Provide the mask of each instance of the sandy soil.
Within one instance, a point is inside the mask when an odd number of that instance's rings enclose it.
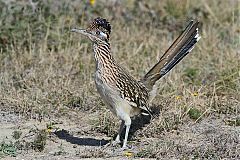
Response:
[[[225,125],[223,121],[224,117],[217,117],[211,116],[204,120],[197,123],[189,122],[189,124],[184,124],[177,130],[166,133],[159,133],[159,138],[145,138],[143,137],[130,141],[131,148],[127,151],[121,151],[120,146],[116,146],[106,145],[112,138],[100,133],[96,133],[95,131],[91,131],[91,128],[89,124],[85,123],[87,116],[79,115],[77,119],[76,114],[71,117],[75,117],[71,119],[62,117],[58,119],[53,119],[50,121],[55,122],[54,129],[49,130],[49,132],[45,147],[42,152],[38,152],[31,149],[25,150],[18,150],[16,157],[5,156],[3,159],[53,159],[77,159],[93,157],[108,159],[126,159],[129,157],[136,157],[142,151],[151,152],[145,154],[157,154],[152,157],[163,159],[176,159],[185,156],[192,159],[198,152],[199,155],[206,154],[212,155],[212,157],[220,154],[225,155],[235,155],[234,159],[240,158],[240,127],[234,127]],[[21,141],[30,141],[35,136],[30,131],[37,128],[41,130],[46,128],[47,121],[26,120],[22,117],[15,114],[2,111],[0,113],[0,141],[10,142],[11,141],[15,141],[12,136],[14,131],[18,130],[22,132]],[[192,154],[193,157],[188,156]]]

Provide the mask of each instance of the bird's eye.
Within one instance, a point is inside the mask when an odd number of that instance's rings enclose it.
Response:
[[[96,34],[99,35],[100,33],[100,31],[96,31]]]

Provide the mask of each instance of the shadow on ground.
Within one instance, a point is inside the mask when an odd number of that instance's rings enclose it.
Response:
[[[72,144],[82,145],[89,146],[102,146],[107,144],[111,141],[102,139],[102,140],[91,138],[83,138],[75,137],[72,135],[66,130],[62,129],[63,130],[57,131],[54,133],[58,138],[63,139]],[[132,139],[133,136],[136,131],[142,128],[147,124],[149,124],[151,120],[151,116],[141,115],[140,115],[133,118],[129,136],[129,139]],[[154,117],[158,117],[160,112],[160,107],[158,106],[153,106],[152,108],[151,106],[152,113]],[[124,129],[121,135],[121,138],[122,140],[125,135],[125,129]],[[116,133],[115,137],[115,139],[117,135]]]
[[[61,131],[57,131],[54,133],[58,138],[63,139],[72,144],[82,145],[89,146],[101,146],[105,145],[110,142],[107,140],[100,140],[92,138],[82,138],[74,137],[74,136],[69,134],[67,130],[62,129]]]

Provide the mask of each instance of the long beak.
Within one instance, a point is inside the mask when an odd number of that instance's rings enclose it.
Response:
[[[72,31],[70,32],[74,32],[79,33],[86,36],[90,37],[92,35],[84,29],[80,29],[74,28],[70,30]]]

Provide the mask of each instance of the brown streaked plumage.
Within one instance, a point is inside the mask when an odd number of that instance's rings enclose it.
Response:
[[[101,18],[96,18],[91,22],[86,30],[82,29],[73,29],[70,31],[80,33],[88,37],[93,43],[93,48],[94,56],[96,64],[95,83],[98,91],[106,104],[115,115],[119,117],[122,121],[118,134],[116,138],[115,142],[120,142],[120,136],[125,124],[126,128],[125,136],[123,144],[123,148],[127,147],[127,143],[128,135],[131,123],[131,117],[132,117],[141,113],[144,114],[151,114],[149,107],[150,95],[152,98],[151,92],[156,81],[158,80],[166,74],[183,58],[191,51],[195,44],[200,38],[198,31],[198,21],[191,21],[183,32],[174,42],[160,59],[158,63],[154,65],[146,75],[139,81],[138,81],[133,77],[123,68],[116,62],[111,53],[110,45],[109,40],[111,31],[111,27],[109,22],[105,19]]]

